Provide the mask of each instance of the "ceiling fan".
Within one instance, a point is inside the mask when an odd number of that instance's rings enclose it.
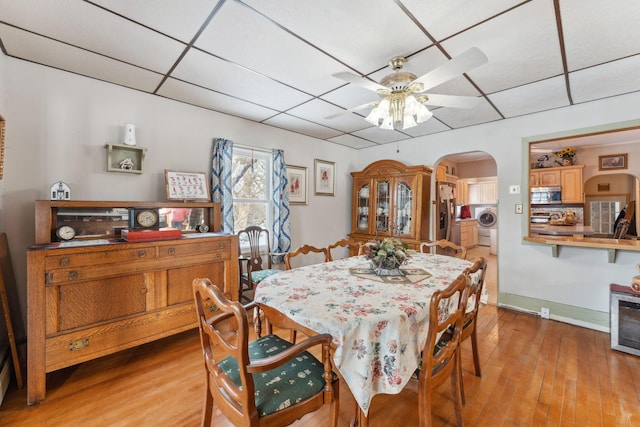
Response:
[[[387,75],[378,83],[348,72],[335,73],[333,76],[377,93],[381,99],[340,112],[325,118],[332,119],[341,115],[368,108],[374,107],[365,120],[383,129],[393,130],[395,126],[403,125],[402,129],[408,129],[429,119],[432,115],[425,105],[459,108],[472,108],[478,105],[482,99],[477,97],[430,94],[425,94],[428,90],[441,84],[487,62],[487,57],[479,48],[473,47],[440,66],[419,77],[409,72],[401,71],[407,60],[403,57],[394,57],[388,62],[394,73]]]

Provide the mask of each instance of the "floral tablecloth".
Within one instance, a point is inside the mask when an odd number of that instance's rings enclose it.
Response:
[[[362,410],[367,414],[372,396],[379,393],[396,394],[402,390],[418,366],[419,355],[427,336],[430,297],[436,290],[446,288],[471,262],[450,256],[416,253],[411,256],[404,268],[424,269],[429,273],[423,280],[411,283],[386,283],[350,273],[350,269],[367,267],[368,261],[361,256],[284,271],[263,280],[256,289],[254,300],[277,310],[304,326],[319,333],[328,333],[332,335],[335,348],[333,360]]]

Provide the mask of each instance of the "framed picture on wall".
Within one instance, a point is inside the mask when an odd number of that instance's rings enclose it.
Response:
[[[208,201],[210,200],[208,184],[206,173],[202,172],[189,172],[165,170],[166,195],[168,200],[199,200]]]
[[[627,153],[622,154],[617,154],[605,155],[599,156],[599,170],[601,171],[605,170],[626,169],[628,168],[627,161]]]
[[[289,200],[290,204],[307,204],[307,168],[302,166],[286,165],[289,190]]]
[[[335,196],[335,163],[323,160],[315,159],[315,169],[314,173],[315,177],[314,183],[315,187],[315,194],[320,195]]]

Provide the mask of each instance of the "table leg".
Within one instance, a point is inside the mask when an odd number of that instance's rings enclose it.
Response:
[[[349,426],[354,427],[368,427],[368,419],[356,401],[355,407],[356,405],[356,409],[354,414],[354,418]]]

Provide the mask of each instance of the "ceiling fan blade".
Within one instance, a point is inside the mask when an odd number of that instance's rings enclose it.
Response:
[[[367,79],[348,72],[341,72],[332,75],[335,77],[341,79],[353,84],[374,92],[381,90],[388,91],[388,88],[377,83]]]
[[[374,107],[378,105],[380,101],[374,101],[369,103],[354,107],[350,109],[345,110],[338,113],[327,116],[323,119],[333,119],[342,115],[357,111],[363,109],[370,107]]]
[[[472,48],[453,58],[448,62],[421,76],[414,80],[411,84],[421,83],[424,87],[420,92],[426,91],[458,76],[489,61],[486,56],[477,46]]]
[[[467,109],[476,107],[482,102],[482,98],[478,97],[464,96],[442,95],[436,94],[427,94],[428,100],[424,102],[424,104],[445,107],[459,108],[463,108]]]

